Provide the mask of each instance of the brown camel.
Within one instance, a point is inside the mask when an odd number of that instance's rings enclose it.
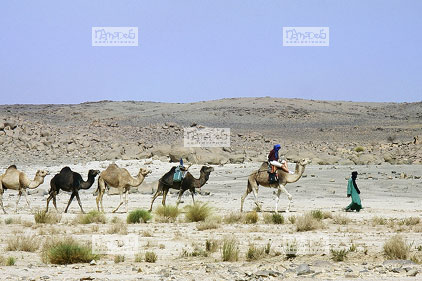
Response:
[[[16,204],[16,208],[15,213],[18,209],[18,204],[23,193],[24,195],[29,209],[30,205],[27,197],[27,193],[26,188],[34,189],[41,185],[44,181],[45,176],[48,175],[48,171],[42,170],[38,170],[33,180],[29,180],[27,176],[23,172],[19,171],[15,165],[9,166],[4,174],[0,176],[0,204],[5,214],[6,214],[3,204],[2,197],[5,189],[10,189],[19,191],[18,198]]]
[[[189,190],[191,194],[193,202],[194,204],[194,193],[204,185],[208,181],[210,173],[215,169],[212,167],[206,166],[202,166],[199,179],[194,178],[190,172],[187,172],[182,182],[173,182],[173,175],[175,171],[176,167],[172,167],[163,177],[161,177],[158,183],[158,187],[156,192],[153,196],[150,208],[150,213],[152,211],[152,207],[155,200],[159,195],[163,194],[162,205],[165,205],[166,197],[169,190],[171,188],[179,190],[179,193],[177,201],[177,206],[180,202],[183,194],[186,190]]]
[[[124,168],[120,168],[115,164],[110,164],[100,175],[98,181],[98,189],[97,187],[98,194],[96,200],[98,212],[100,209],[99,204],[103,213],[104,211],[102,199],[107,186],[118,188],[120,195],[120,202],[118,206],[113,210],[113,213],[116,212],[123,203],[123,192],[125,195],[125,201],[126,212],[128,212],[128,202],[127,195],[130,187],[135,187],[141,185],[145,177],[152,171],[144,168],[140,168],[139,172],[136,178],[134,178],[129,174],[128,170]]]
[[[245,193],[241,198],[241,212],[243,211],[243,207],[244,201],[247,196],[250,192],[253,192],[255,199],[255,203],[260,210],[262,210],[262,206],[258,202],[257,198],[258,194],[258,189],[259,185],[272,188],[277,188],[277,193],[275,211],[277,214],[278,210],[278,204],[280,197],[281,192],[284,192],[287,196],[289,200],[289,203],[286,209],[287,214],[290,210],[292,200],[292,195],[286,190],[285,185],[288,183],[294,183],[300,179],[305,169],[305,166],[310,163],[310,159],[304,159],[296,163],[295,172],[294,174],[290,174],[285,172],[280,169],[277,170],[278,177],[279,181],[275,183],[269,183],[269,176],[267,172],[268,165],[266,161],[261,165],[260,169],[252,172],[248,178],[248,182],[247,189]]]

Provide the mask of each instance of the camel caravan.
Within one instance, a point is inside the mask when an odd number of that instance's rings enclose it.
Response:
[[[96,176],[99,175],[98,180],[96,203],[98,211],[104,212],[103,201],[103,196],[107,188],[112,187],[117,188],[120,196],[119,205],[111,212],[115,212],[125,203],[125,212],[128,212],[128,195],[130,187],[139,187],[152,171],[141,167],[137,175],[133,178],[127,169],[119,167],[115,164],[110,164],[104,171],[94,170],[89,170],[86,182],[79,173],[73,171],[67,166],[61,169],[59,173],[53,176],[50,182],[50,189],[48,193],[46,211],[47,213],[51,199],[57,212],[56,197],[61,190],[72,193],[64,211],[66,214],[72,201],[76,197],[82,213],[85,213],[79,196],[79,190],[88,190],[94,184]],[[257,209],[262,210],[262,206],[258,203],[258,190],[259,186],[277,189],[275,207],[276,214],[280,197],[282,191],[290,201],[285,211],[289,213],[292,200],[292,196],[285,187],[287,183],[293,183],[299,180],[310,160],[304,159],[296,163],[295,171],[289,171],[286,162],[278,160],[277,144],[270,153],[267,161],[263,162],[260,168],[252,172],[247,178],[247,186],[245,194],[241,198],[240,212],[242,212],[245,199],[252,191]],[[173,167],[158,180],[158,187],[152,197],[149,211],[152,211],[154,201],[157,197],[162,195],[162,205],[166,205],[166,197],[170,189],[178,190],[177,206],[181,201],[182,196],[188,189],[195,204],[194,196],[207,182],[214,168],[206,165],[200,168],[200,178],[196,178],[187,170],[191,167],[185,167],[181,158],[180,164]],[[50,172],[43,170],[38,170],[33,180],[29,180],[25,173],[18,170],[15,165],[10,165],[4,174],[0,175],[0,203],[2,210],[6,214],[3,204],[3,194],[5,190],[9,189],[18,191],[15,213],[18,209],[18,205],[21,195],[24,195],[29,209],[30,205],[27,196],[27,189],[34,189],[44,183],[44,179]]]

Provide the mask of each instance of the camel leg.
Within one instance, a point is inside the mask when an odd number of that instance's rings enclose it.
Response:
[[[291,204],[292,202],[292,196],[287,190],[284,185],[279,184],[281,185],[279,185],[279,190],[283,191],[287,196],[289,200],[289,201],[288,205],[286,209],[286,213],[289,213]]]
[[[15,213],[17,213],[18,209],[18,204],[20,200],[22,194],[20,190],[19,191],[18,198],[16,202],[16,206]]]
[[[47,211],[48,213],[49,204],[50,200],[54,197],[53,196],[51,193],[47,199],[46,213]]]
[[[3,197],[2,198],[4,191],[0,182],[0,204],[2,209],[5,215],[6,214],[7,214],[3,205],[3,199],[2,201]]]
[[[156,198],[162,194],[162,190],[157,189],[156,193],[154,194],[152,200],[151,205],[149,211],[150,213],[152,210],[153,204]]]
[[[126,213],[128,213],[128,192],[126,189],[125,196],[125,205]]]
[[[56,210],[56,212],[58,212],[56,202],[56,194],[54,194],[53,199],[53,204]]]
[[[195,204],[194,195],[193,191],[192,193],[191,191],[192,201],[193,199],[193,204]]]
[[[83,214],[84,213],[85,214],[84,210],[83,210],[80,198],[78,192],[76,192],[76,196],[77,200]]]
[[[179,192],[178,198],[176,203],[176,207],[177,206],[180,204],[182,196],[184,192],[184,190],[180,189]]]
[[[28,208],[31,209],[27,194],[27,192],[24,188],[23,193],[24,194],[27,204]]]
[[[103,197],[105,190],[105,184],[104,180],[100,177],[98,180],[98,194],[96,199],[97,209],[99,212],[100,210],[100,205],[101,207],[101,211],[104,212],[103,203]]]
[[[119,204],[112,212],[113,213],[115,213],[123,203],[123,190],[119,188],[120,199],[120,203]]]
[[[166,198],[167,194],[169,191],[169,189],[165,189],[163,192],[163,194],[162,205],[165,206]]]
[[[278,211],[278,205],[280,198],[280,197],[282,190],[279,188],[278,188],[276,196],[275,212],[277,215]]]
[[[69,207],[69,205],[70,205],[72,201],[75,196],[75,193],[72,193],[66,208],[65,209],[64,213],[67,213],[67,211]]]
[[[255,203],[257,207],[260,210],[258,211],[262,211],[262,206],[259,204],[258,199],[258,189],[256,188],[252,188],[252,191],[255,198]]]

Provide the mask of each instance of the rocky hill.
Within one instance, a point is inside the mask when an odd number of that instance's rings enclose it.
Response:
[[[236,163],[253,160],[263,160],[274,143],[281,143],[283,152],[288,159],[294,160],[304,157],[312,158],[314,164],[379,164],[387,162],[394,164],[422,164],[422,146],[415,137],[422,134],[422,102],[414,103],[366,103],[272,98],[238,98],[190,103],[120,102],[102,101],[71,105],[0,105],[0,164],[4,167],[13,164],[47,163],[46,165],[65,163],[81,163],[94,160],[135,159],[153,157],[162,159],[183,157],[192,162],[201,163]],[[192,126],[222,127],[231,129],[231,147],[222,149],[191,149],[183,148],[183,128]]]

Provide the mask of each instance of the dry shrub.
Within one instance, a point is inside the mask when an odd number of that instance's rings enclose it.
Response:
[[[177,206],[166,205],[164,206],[160,205],[155,211],[156,216],[155,217],[155,221],[160,222],[175,222],[177,218],[180,213],[180,211]]]
[[[249,261],[258,260],[264,257],[266,253],[266,247],[258,247],[253,244],[250,244],[248,250],[246,254],[246,259]]]
[[[40,243],[38,238],[34,236],[22,235],[24,236],[17,235],[7,240],[6,252],[7,251],[17,251],[34,252],[39,249]]]
[[[401,235],[397,234],[384,243],[383,250],[384,248],[384,253],[388,258],[393,259],[403,259],[403,260],[408,258],[410,251],[410,245],[408,245]]]
[[[156,253],[152,251],[147,251],[145,254],[145,262],[151,263],[155,263],[158,257]]]
[[[43,224],[54,224],[59,223],[61,219],[61,215],[57,214],[58,213],[47,212],[44,210],[37,210],[34,214],[34,219],[36,223]]]
[[[233,212],[224,217],[223,222],[224,220],[224,223],[228,224],[241,223],[243,221],[244,215],[243,213],[237,212]]]
[[[213,252],[217,251],[218,248],[220,244],[221,243],[217,240],[211,239],[207,239],[205,245],[205,250],[208,252]]]
[[[222,260],[225,261],[238,261],[239,255],[239,244],[236,238],[234,237],[227,237],[223,239],[222,250]]]
[[[197,223],[197,229],[200,231],[211,229],[215,229],[220,227],[221,219],[222,218],[216,217],[210,217],[212,218],[208,218],[204,221]]]
[[[330,252],[331,252],[331,256],[332,260],[337,262],[344,261],[346,259],[348,251],[345,249],[338,249],[340,250],[331,249]]]
[[[44,243],[41,254],[42,260],[44,263],[61,264],[85,263],[89,263],[92,259],[93,260],[99,259],[97,255],[92,254],[91,246],[87,245],[83,245],[78,242],[72,238],[68,237],[57,239],[49,239]]]
[[[307,213],[303,215],[296,218],[296,229],[298,232],[302,232],[307,231],[319,229],[323,227],[322,222],[317,219],[310,213]]]
[[[251,211],[246,214],[244,219],[244,223],[249,224],[253,224],[257,223],[258,219],[258,213],[255,211]]]
[[[147,223],[150,219],[151,221],[152,216],[151,216],[150,212],[147,211],[142,209],[137,209],[135,210],[130,212],[127,217],[127,223],[133,224],[138,223],[142,223],[140,222]]]
[[[351,220],[347,217],[343,215],[339,214],[333,217],[333,220],[334,224],[347,225]]]
[[[194,222],[205,221],[212,213],[212,208],[207,205],[209,204],[205,203],[197,202],[195,204],[186,206],[187,212],[185,216],[187,222]]]
[[[86,214],[82,214],[78,215],[75,219],[75,222],[81,224],[85,224],[98,223],[105,224],[106,222],[106,218],[104,214],[98,211],[94,210],[92,210]]]

